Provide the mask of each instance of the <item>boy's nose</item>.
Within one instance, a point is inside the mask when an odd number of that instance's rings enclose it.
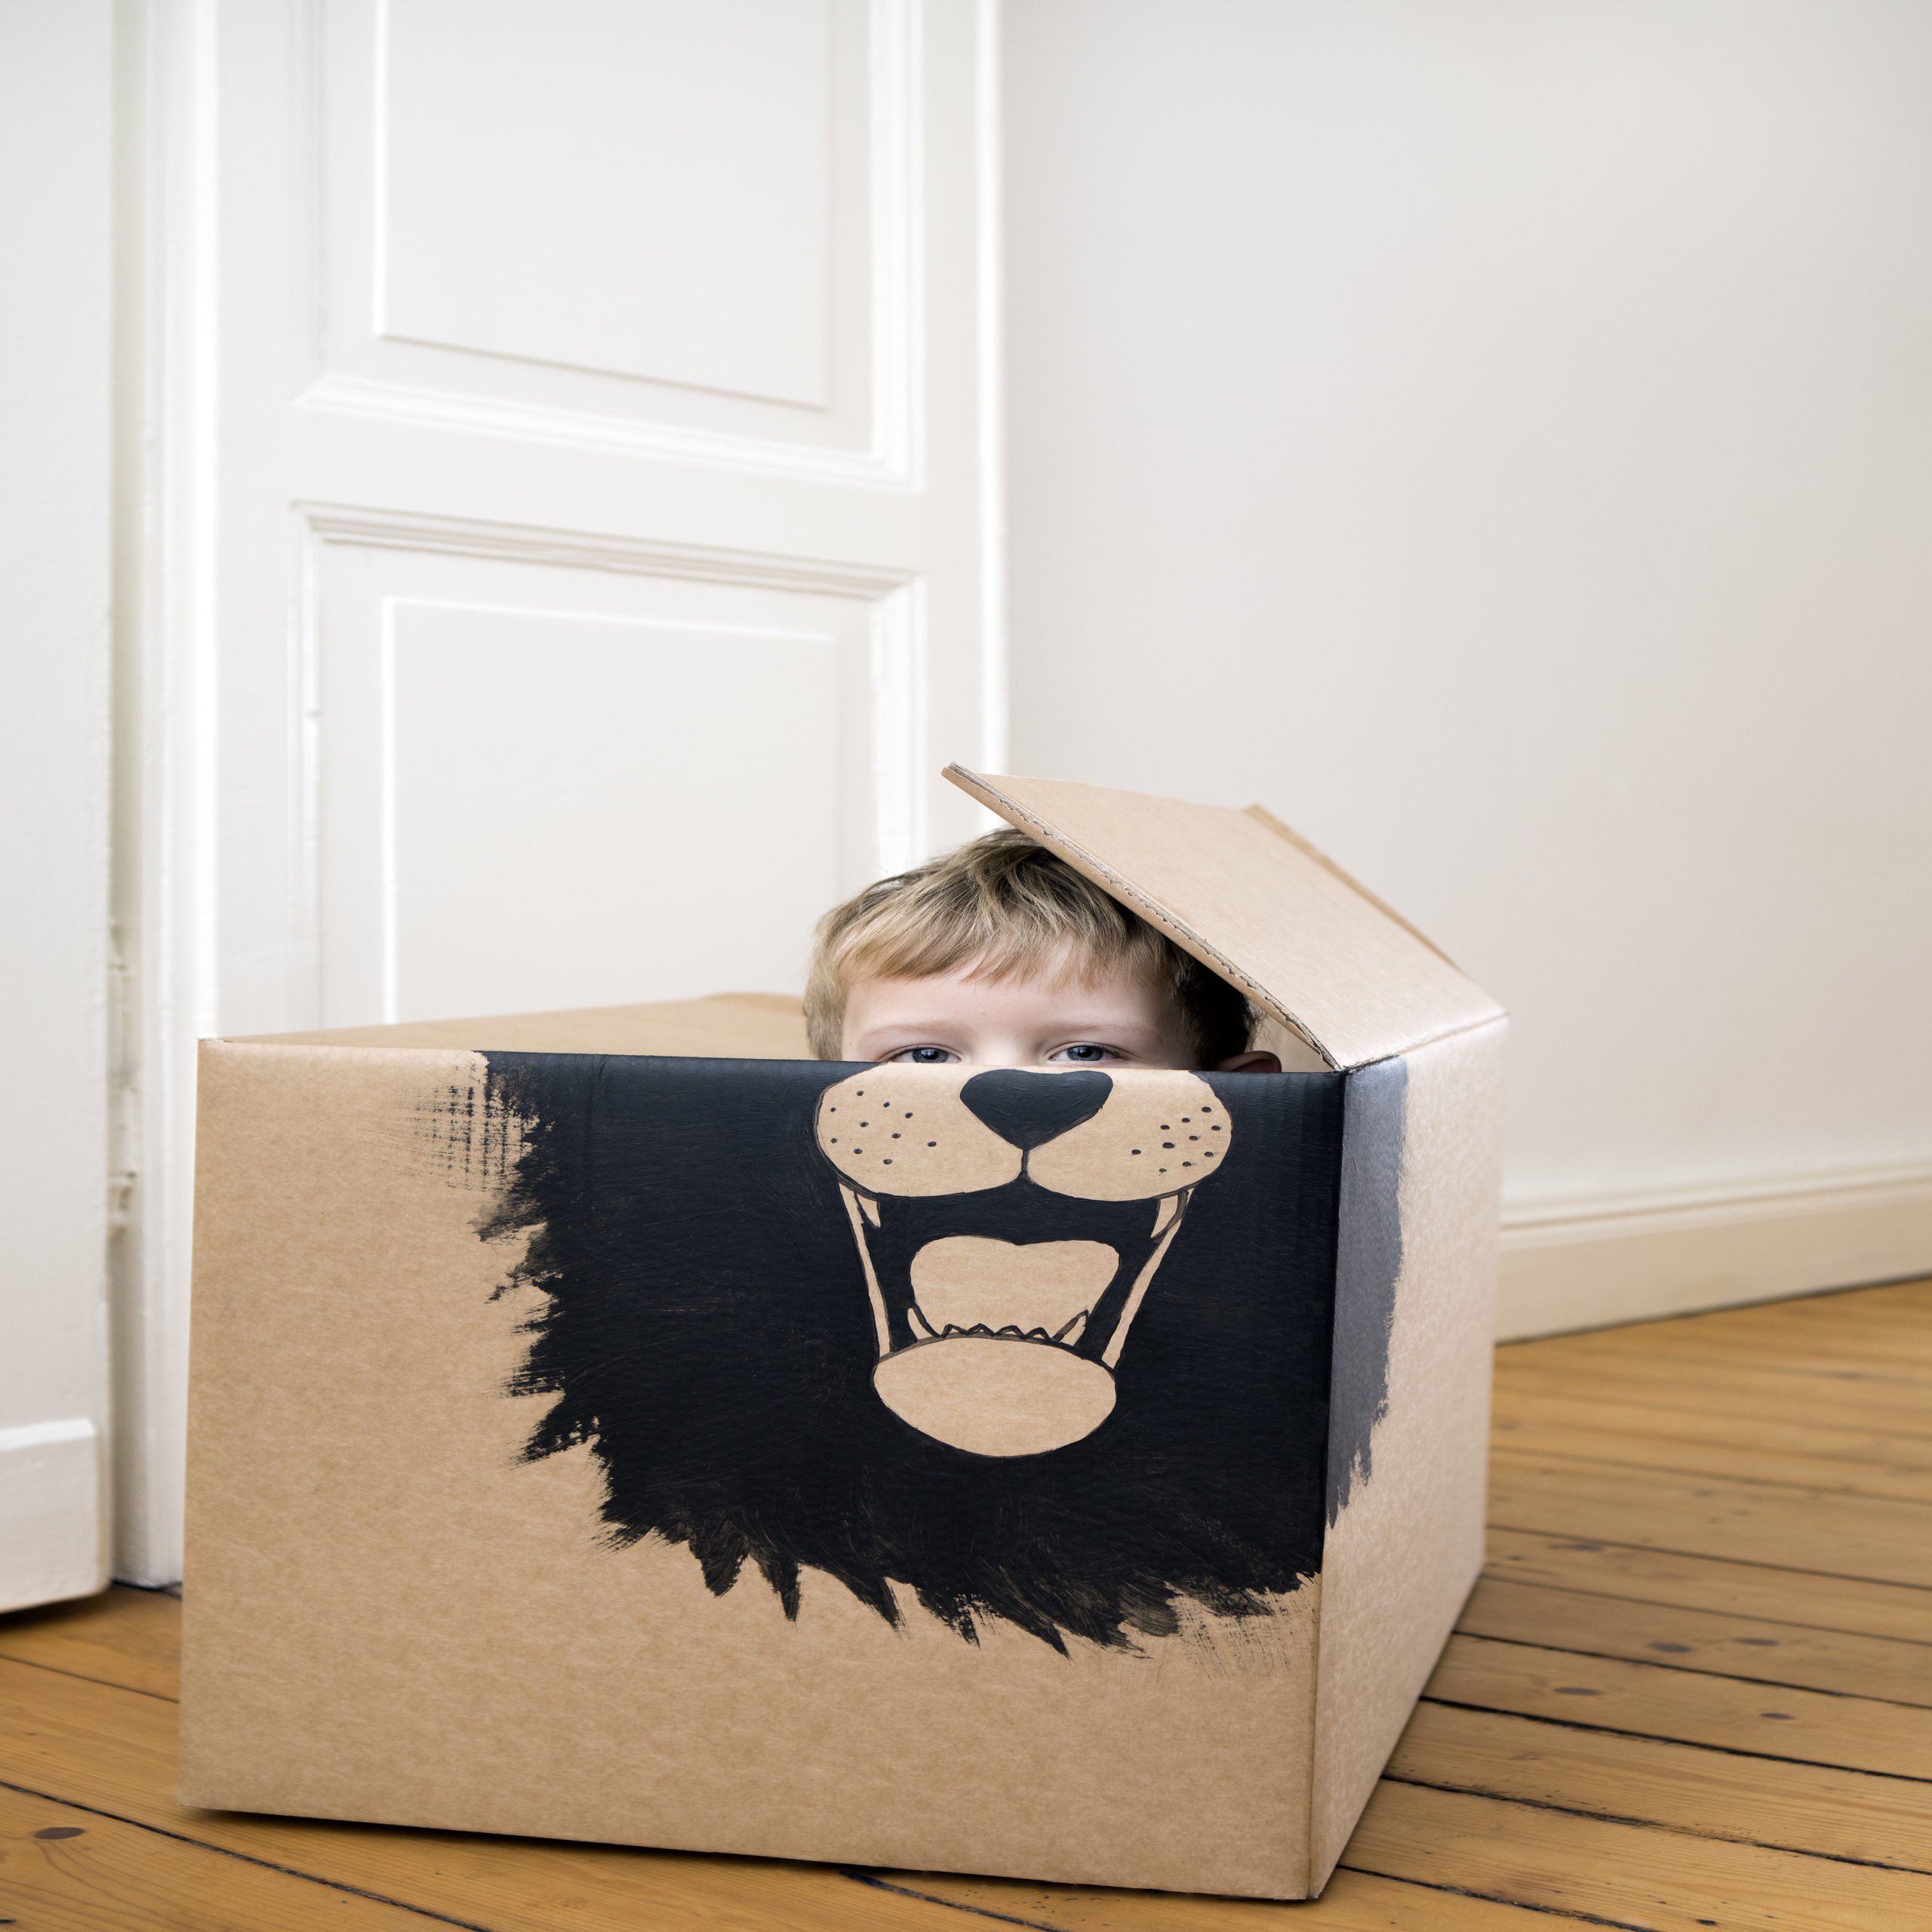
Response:
[[[960,1098],[971,1112],[1002,1140],[1025,1151],[1056,1139],[1097,1114],[1108,1100],[1112,1084],[1107,1074],[1094,1070],[1041,1074],[1012,1068],[987,1071],[968,1080],[960,1091]]]

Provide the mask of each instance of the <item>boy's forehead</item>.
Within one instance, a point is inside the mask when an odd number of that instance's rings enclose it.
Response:
[[[1131,958],[1109,962],[1096,962],[1069,946],[1042,960],[1031,961],[976,961],[945,973],[928,975],[856,975],[848,991],[848,1002],[863,994],[891,1001],[927,999],[956,1003],[962,999],[1033,998],[1058,1001],[1127,1000],[1164,1004],[1168,991],[1149,962]]]

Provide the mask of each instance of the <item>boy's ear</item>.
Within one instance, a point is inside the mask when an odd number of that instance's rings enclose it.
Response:
[[[1213,1070],[1222,1072],[1254,1072],[1280,1073],[1282,1070],[1278,1057],[1275,1053],[1266,1051],[1249,1051],[1223,1060]]]

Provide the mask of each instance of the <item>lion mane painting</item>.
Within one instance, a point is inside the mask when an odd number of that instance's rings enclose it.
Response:
[[[1069,1637],[1117,1648],[1180,1629],[1187,1604],[1214,1618],[1261,1617],[1320,1569],[1342,1115],[1342,1076],[1002,1070],[490,1053],[489,1105],[519,1128],[521,1152],[484,1235],[528,1238],[512,1281],[544,1297],[510,1393],[550,1398],[523,1452],[531,1460],[582,1444],[601,1468],[608,1537],[620,1547],[653,1537],[687,1547],[718,1595],[755,1571],[795,1618],[808,1571],[835,1580],[894,1626],[914,1603],[970,1641],[999,1619],[1063,1651]]]

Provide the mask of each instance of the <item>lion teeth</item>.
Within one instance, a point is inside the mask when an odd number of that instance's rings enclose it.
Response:
[[[1089,1311],[1083,1310],[1056,1333],[1050,1334],[1042,1325],[1023,1329],[1017,1324],[1008,1324],[996,1329],[984,1321],[967,1325],[949,1322],[937,1329],[915,1301],[908,1304],[908,1318],[915,1341],[977,1337],[1023,1340],[1043,1344],[1072,1346],[1078,1341],[1087,1324]]]

